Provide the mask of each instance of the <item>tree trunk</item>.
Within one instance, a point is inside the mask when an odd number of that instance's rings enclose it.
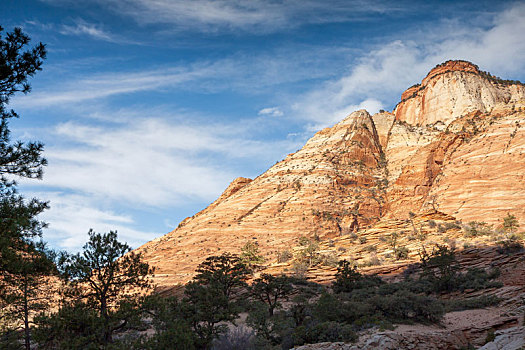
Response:
[[[108,344],[112,342],[112,331],[111,333],[109,322],[110,324],[109,316],[107,310],[107,303],[106,301],[103,297],[101,300],[101,316],[103,317],[104,321],[104,344]]]
[[[29,317],[28,292],[28,283],[27,278],[24,279],[23,297],[23,301],[24,323],[24,334],[25,348],[26,350],[30,350],[30,338]]]

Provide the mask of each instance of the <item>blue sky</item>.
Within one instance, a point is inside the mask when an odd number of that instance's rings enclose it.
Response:
[[[0,23],[7,31],[18,25],[36,42],[47,44],[48,56],[43,68],[32,80],[33,91],[28,95],[15,97],[10,104],[22,117],[11,124],[16,139],[44,141],[49,162],[42,181],[22,181],[22,193],[50,201],[51,209],[42,216],[50,224],[43,237],[52,247],[74,251],[83,245],[90,227],[101,232],[118,229],[120,238],[135,247],[174,229],[181,220],[204,208],[218,196],[236,176],[255,177],[286,156],[300,148],[318,129],[332,125],[356,109],[365,108],[371,112],[394,107],[405,88],[420,81],[433,66],[448,59],[466,59],[503,78],[525,80],[525,2],[485,1],[418,1],[227,0],[2,0]]]

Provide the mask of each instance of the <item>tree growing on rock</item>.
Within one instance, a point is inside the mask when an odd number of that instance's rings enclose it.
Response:
[[[511,213],[507,213],[507,215],[503,220],[503,228],[504,232],[508,235],[510,235],[514,234],[517,230],[519,226],[519,223],[515,216],[510,214]]]
[[[263,264],[265,261],[264,257],[260,254],[257,242],[247,242],[242,248],[240,257],[242,261],[246,266],[250,268],[254,268],[259,265]]]

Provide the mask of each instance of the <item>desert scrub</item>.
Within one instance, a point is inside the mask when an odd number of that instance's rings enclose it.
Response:
[[[519,241],[514,239],[508,239],[497,242],[497,250],[500,254],[504,254],[508,255],[520,252],[524,250],[525,248],[522,242]]]
[[[309,266],[303,261],[294,261],[292,265],[292,269],[291,270],[294,277],[299,278],[305,278],[307,271]]]
[[[407,259],[409,254],[409,249],[405,246],[399,246],[394,250],[394,254],[396,258],[396,260]]]
[[[322,254],[320,257],[320,264],[324,266],[336,267],[338,263],[338,259],[336,254],[334,253],[336,252],[332,252],[327,254]]]
[[[279,251],[277,254],[277,259],[278,263],[283,263],[288,261],[293,258],[293,254],[288,250],[282,250],[284,251]]]
[[[445,231],[447,231],[453,229],[461,229],[461,226],[456,222],[446,222],[444,225]]]
[[[317,240],[313,239],[309,239],[303,236],[299,240],[299,244],[301,247],[301,249],[297,256],[297,260],[304,263],[309,267],[317,265],[321,262],[321,257],[319,253],[319,247],[318,238],[316,235]]]
[[[490,235],[494,234],[493,227],[489,225],[486,222],[472,221],[462,227],[465,233],[465,237],[474,237],[481,236]]]
[[[377,255],[374,255],[369,258],[369,259],[364,261],[357,266],[362,267],[367,267],[378,266],[382,265],[382,261],[379,259]]]
[[[371,253],[372,253],[377,251],[377,247],[374,245],[369,245],[364,248],[364,251]]]

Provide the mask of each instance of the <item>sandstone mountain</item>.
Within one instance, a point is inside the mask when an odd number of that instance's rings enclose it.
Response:
[[[297,152],[289,155],[253,180],[242,178],[235,179],[219,198],[204,210],[182,221],[177,229],[138,248],[149,263],[156,267],[155,281],[161,287],[184,283],[191,279],[197,265],[207,257],[225,252],[238,252],[247,241],[256,241],[269,262],[275,259],[278,251],[293,248],[299,236],[318,237],[326,242],[338,241],[354,232],[374,232],[407,224],[410,212],[421,218],[431,211],[441,220],[484,221],[494,225],[509,212],[525,225],[525,86],[519,82],[502,80],[482,71],[472,63],[461,61],[448,61],[431,70],[421,83],[410,88],[402,94],[401,100],[392,113],[385,112],[372,115],[363,110],[354,112],[332,127],[319,131]]]

